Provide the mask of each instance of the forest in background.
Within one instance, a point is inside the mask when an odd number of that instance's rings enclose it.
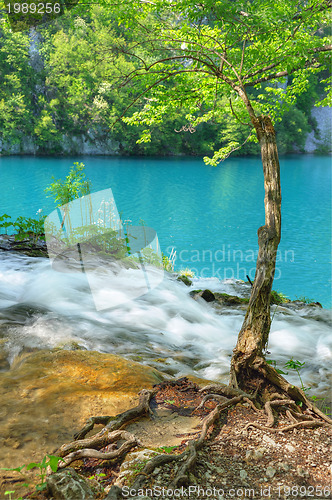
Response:
[[[207,155],[233,141],[244,142],[248,134],[248,126],[229,116],[221,121],[202,123],[195,129],[190,128],[186,119],[187,111],[185,105],[152,128],[152,142],[144,142],[140,139],[144,126],[129,127],[121,119],[126,108],[138,97],[134,82],[124,87],[120,86],[127,75],[135,69],[136,59],[130,61],[113,48],[119,47],[119,40],[126,42],[127,31],[119,26],[111,9],[98,5],[92,5],[86,13],[71,11],[47,25],[42,25],[27,32],[13,32],[3,18],[0,23],[0,139],[4,152],[27,137],[31,139],[36,147],[37,154],[54,155],[71,153],[63,146],[67,138],[81,137],[99,141],[113,140],[118,153],[124,155]],[[307,134],[313,130],[319,140],[319,133],[316,120],[310,115],[314,102],[324,98],[324,85],[318,81],[329,76],[326,70],[323,74],[314,74],[309,77],[307,89],[285,113],[282,120],[275,124],[279,153],[303,152]],[[241,149],[240,155],[259,155],[258,143],[247,142]],[[130,109],[130,114],[141,109],[145,102],[143,96]],[[215,105],[220,108],[225,104],[220,99]],[[326,36],[326,28],[316,36]],[[320,153],[327,153],[322,145]],[[256,88],[252,92],[262,92]]]

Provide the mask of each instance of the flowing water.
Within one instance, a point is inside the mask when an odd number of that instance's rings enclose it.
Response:
[[[219,281],[215,279],[196,279],[190,289],[170,276],[165,274],[164,280],[154,289],[137,299],[128,301],[115,308],[100,311],[96,310],[86,276],[81,273],[62,273],[54,270],[47,259],[26,257],[5,252],[0,252],[0,334],[10,362],[23,351],[39,348],[50,348],[61,346],[68,348],[76,347],[118,354],[128,358],[146,363],[172,375],[195,373],[207,378],[227,381],[231,354],[244,316],[244,309],[224,308],[219,312],[204,301],[196,301],[188,294],[191,289],[207,287],[212,290],[245,296],[249,294],[249,286],[234,280]],[[279,306],[274,316],[269,344],[269,358],[275,360],[280,368],[293,356],[306,364],[302,373],[304,383],[313,387],[315,394],[328,396],[332,340],[330,320],[330,311],[311,306],[304,307],[293,310]],[[293,383],[300,383],[294,372],[288,377]],[[99,293],[109,293],[106,285]],[[130,276],[128,286],[130,292]]]
[[[204,167],[199,160],[144,160],[101,158],[75,159],[87,163],[87,176],[92,179],[94,190],[111,187],[120,213],[137,224],[141,218],[157,231],[162,248],[167,255],[173,247],[177,252],[176,266],[195,268],[198,276],[189,289],[169,275],[154,289],[137,299],[125,301],[118,307],[97,312],[86,276],[81,273],[61,273],[53,269],[47,259],[26,257],[8,252],[0,252],[0,329],[1,345],[10,363],[24,350],[62,346],[69,348],[77,345],[86,349],[114,353],[149,364],[172,375],[195,373],[208,378],[227,381],[231,354],[244,317],[244,309],[226,308],[219,312],[207,303],[193,300],[189,295],[190,289],[203,288],[244,296],[248,295],[248,286],[239,281],[255,267],[257,228],[264,223],[263,188],[259,161],[255,159],[235,159],[216,169]],[[285,158],[282,162],[283,202],[283,241],[279,258],[275,288],[292,297],[306,295],[322,302],[326,308],[331,304],[330,289],[327,280],[330,273],[329,259],[330,217],[330,158],[326,157]],[[330,386],[329,377],[332,354],[331,315],[329,310],[311,306],[292,308],[278,307],[274,314],[268,350],[280,369],[292,357],[306,363],[301,371],[304,384],[313,388],[311,393],[329,397]],[[68,159],[0,158],[2,193],[0,213],[6,212],[14,218],[21,214],[32,218],[41,207],[46,215],[54,209],[53,201],[45,199],[43,190],[52,175],[63,178],[71,163]],[[287,379],[299,385],[298,376],[288,370]],[[101,287],[100,294],[108,292]]]

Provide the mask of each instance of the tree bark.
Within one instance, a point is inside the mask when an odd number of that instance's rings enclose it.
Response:
[[[258,237],[259,249],[256,267],[256,272],[246,315],[238,337],[237,345],[233,351],[231,364],[230,385],[235,388],[240,387],[245,389],[245,383],[252,372],[253,365],[257,359],[263,357],[263,351],[267,344],[270,328],[270,297],[275,271],[276,256],[281,234],[281,203],[280,170],[275,132],[271,119],[267,116],[256,117],[252,115],[251,119],[256,130],[260,145],[264,176],[265,200],[265,225],[258,229]]]

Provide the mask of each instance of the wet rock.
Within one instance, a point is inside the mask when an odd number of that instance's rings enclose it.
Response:
[[[248,304],[249,300],[248,298],[238,297],[240,296],[231,295],[224,293],[215,293],[215,298],[221,305],[232,306],[247,304]]]
[[[192,285],[192,281],[187,277],[189,276],[181,275],[177,277],[177,281],[181,281],[183,283],[187,286],[191,286]]]
[[[36,257],[48,257],[47,248],[45,241],[41,239],[35,239],[31,236],[21,240],[15,240],[15,236],[11,235],[0,235],[0,250],[5,251],[12,251],[22,253],[29,256]]]
[[[213,302],[215,299],[215,295],[209,290],[207,289],[200,293],[200,296],[207,302]]]
[[[92,490],[82,477],[78,475],[74,469],[68,467],[47,477],[46,481],[48,489],[52,496],[54,498],[58,500],[93,500],[95,496]]]
[[[8,342],[8,338],[1,338],[0,341],[0,371],[6,371],[10,368],[10,364],[8,359],[9,357],[9,353],[6,347],[6,343]]]

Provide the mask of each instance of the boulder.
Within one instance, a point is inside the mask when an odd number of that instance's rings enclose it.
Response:
[[[47,477],[46,482],[51,498],[59,500],[91,500],[95,499],[95,495],[84,479],[72,468],[68,467]]]

